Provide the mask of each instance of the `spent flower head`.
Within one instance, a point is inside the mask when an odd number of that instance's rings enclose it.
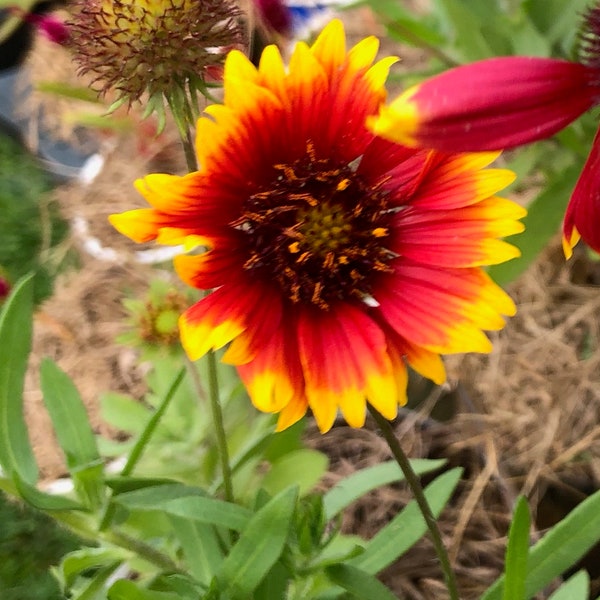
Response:
[[[239,18],[240,10],[231,0],[75,0],[72,17],[68,24],[71,32],[71,44],[80,73],[92,75],[101,93],[114,92],[118,98],[114,106],[139,100],[147,94],[148,98],[147,113],[156,111],[160,117],[164,115],[163,100],[167,101],[175,113],[175,117],[189,122],[195,113],[195,99],[198,92],[206,93],[207,82],[222,65],[227,51],[243,44],[244,34]]]

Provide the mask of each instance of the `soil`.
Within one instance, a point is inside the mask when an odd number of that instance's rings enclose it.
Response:
[[[461,466],[465,471],[459,488],[440,521],[445,543],[449,549],[463,598],[475,598],[501,573],[508,525],[516,497],[525,494],[535,518],[535,537],[540,535],[600,485],[600,327],[598,318],[600,269],[580,246],[572,261],[564,262],[557,239],[509,290],[520,310],[501,333],[493,334],[494,350],[489,356],[470,355],[447,358],[449,383],[434,391],[420,381],[413,382],[420,398],[414,407],[402,411],[394,425],[399,439],[409,457],[446,457],[449,466]],[[149,141],[146,125],[133,120],[133,135],[102,134],[106,166],[92,185],[73,183],[57,191],[63,213],[75,224],[72,244],[81,252],[81,270],[64,274],[57,282],[55,296],[41,307],[35,318],[35,341],[26,394],[26,410],[31,436],[44,478],[49,481],[64,474],[63,462],[52,437],[49,421],[42,404],[36,374],[40,358],[50,355],[73,378],[85,402],[95,430],[110,433],[98,414],[98,391],[110,389],[140,396],[144,389],[135,351],[114,343],[123,326],[122,298],[145,291],[157,267],[140,263],[135,253],[140,249],[112,230],[105,219],[108,214],[144,205],[130,184],[135,178],[152,171],[182,172],[172,127],[160,138]],[[328,453],[332,467],[322,485],[329,486],[355,470],[389,458],[387,447],[370,423],[359,431],[340,425],[323,437],[311,429],[306,442]],[[413,600],[446,598],[430,541],[423,539],[410,553],[384,572],[383,579],[398,594]],[[344,528],[369,538],[411,499],[408,491],[396,485],[373,492],[352,507],[344,517]],[[592,558],[587,564],[595,581],[592,596],[600,592],[600,561]],[[361,32],[377,25],[366,13],[361,13]],[[406,50],[406,66],[420,57]]]

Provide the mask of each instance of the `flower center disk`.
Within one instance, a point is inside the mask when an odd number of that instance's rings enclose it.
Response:
[[[371,295],[370,282],[374,273],[389,270],[388,262],[395,256],[384,246],[392,216],[387,207],[386,194],[379,186],[368,186],[356,173],[352,165],[337,166],[326,160],[316,158],[313,148],[309,143],[306,156],[292,164],[275,164],[276,176],[268,188],[251,196],[244,203],[241,217],[232,224],[247,235],[249,257],[244,266],[246,270],[260,272],[279,284],[285,296],[293,302],[311,303],[322,309],[329,309],[332,302],[351,298],[363,300]]]

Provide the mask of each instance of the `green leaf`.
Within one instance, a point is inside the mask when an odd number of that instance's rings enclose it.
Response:
[[[35,83],[35,89],[43,93],[52,94],[63,98],[67,98],[101,105],[101,101],[97,93],[87,86],[74,85],[58,81],[41,81]],[[104,119],[110,121],[105,114]]]
[[[78,586],[77,592],[69,595],[69,600],[106,600],[106,583],[121,564],[120,562],[114,562],[104,567],[100,567],[94,574],[94,576],[81,587]],[[52,571],[56,573],[56,568]]]
[[[23,386],[32,339],[33,289],[32,275],[19,281],[0,312],[0,464],[8,476],[17,472],[21,480],[33,485],[37,481],[38,470],[29,440],[23,413]]]
[[[69,553],[62,560],[60,564],[54,571],[63,591],[66,592],[74,583],[77,577],[89,569],[94,569],[100,567],[107,567],[118,564],[131,557],[131,553],[121,548],[105,548],[87,548]]]
[[[255,590],[253,594],[253,600],[266,600],[283,599],[288,597],[289,584],[292,577],[288,570],[280,563],[275,563],[271,569]]]
[[[41,386],[45,403],[51,418],[58,441],[65,455],[67,465],[70,470],[86,466],[100,459],[94,436],[85,407],[77,390],[70,377],[51,360],[46,357],[42,362],[40,368]]]
[[[563,54],[570,49],[579,28],[582,14],[589,5],[589,0],[569,0],[568,9],[563,0],[523,0],[522,9],[535,26],[551,44],[560,43]]]
[[[273,496],[294,484],[298,486],[300,495],[307,493],[317,484],[328,468],[328,459],[326,455],[316,450],[308,449],[300,449],[287,454],[272,464],[270,470],[263,479],[262,486],[269,494]]]
[[[101,504],[103,497],[103,469],[101,459],[96,445],[95,436],[92,430],[85,407],[77,390],[71,379],[52,361],[46,358],[41,363],[40,370],[41,386],[45,405],[51,418],[57,439],[65,456],[67,466],[73,478],[76,489],[82,501],[93,508]]]
[[[112,489],[115,494],[122,494],[127,492],[131,492],[144,489],[150,487],[157,487],[165,485],[172,485],[181,490],[181,489],[189,491],[193,490],[201,494],[204,492],[199,488],[191,488],[171,479],[161,478],[148,478],[132,476],[123,477],[118,475],[117,477],[107,477],[105,480],[106,485]],[[176,495],[171,497],[180,497]]]
[[[387,484],[404,480],[404,475],[395,461],[390,461],[385,463],[372,466],[356,472],[341,481],[328,491],[323,498],[325,512],[327,520],[330,520],[355,501],[370,491]],[[419,475],[433,471],[443,466],[446,460],[413,459],[411,463],[413,470]]]
[[[170,515],[170,520],[175,534],[182,548],[190,572],[195,579],[206,586],[211,582],[222,562],[223,556],[219,540],[213,527],[207,524],[184,518]]]
[[[192,496],[203,496],[204,492],[201,488],[193,487],[180,483],[168,483],[160,485],[153,485],[121,493],[113,499],[115,502],[131,509],[150,510],[159,509],[158,505],[171,500]]]
[[[117,580],[111,587],[108,592],[108,600],[181,600],[181,597],[177,594],[169,592],[162,592],[154,591],[138,587],[134,582],[126,580]]]
[[[57,511],[80,510],[87,510],[81,504],[69,498],[59,495],[47,494],[30,485],[20,478],[19,474],[16,471],[13,475],[13,479],[20,496],[29,504],[35,508],[44,511]]]
[[[518,500],[509,532],[505,563],[505,583],[504,587],[503,600],[512,600],[524,597],[529,546],[530,518],[529,510],[526,498],[520,497]]]
[[[596,544],[600,538],[600,490],[579,504],[574,510],[547,532],[541,540],[530,550],[529,554],[525,592],[525,598],[530,598],[539,592],[554,579],[562,574],[570,568]],[[501,600],[504,582],[503,575],[484,593],[481,600]]]
[[[527,216],[522,220],[526,228],[524,232],[516,236],[508,238],[508,241],[518,247],[522,252],[520,257],[499,265],[495,265],[489,268],[489,274],[499,285],[505,286],[516,279],[536,258],[558,231],[563,218],[565,209],[579,174],[581,166],[572,166],[555,175],[545,188],[529,206]]]
[[[151,415],[152,411],[139,402],[125,395],[112,392],[103,394],[100,398],[101,410],[102,419],[121,430],[133,434],[140,434]]]
[[[331,565],[325,569],[326,574],[332,582],[345,589],[352,596],[361,600],[369,599],[386,600],[397,600],[396,596],[382,583],[372,575],[351,565],[345,564]]]
[[[376,574],[388,566],[417,542],[424,535],[427,530],[426,524],[414,499],[389,523],[375,536],[369,542],[364,553],[348,562],[350,564],[370,574]],[[455,468],[439,476],[425,488],[425,495],[430,505],[433,515],[437,518],[448,501],[460,479],[463,469]]]
[[[547,600],[588,600],[589,586],[590,582],[588,573],[584,570],[581,570],[571,577],[558,588]]]
[[[164,573],[153,579],[152,584],[152,590],[157,591],[163,591],[174,592],[178,594],[180,598],[189,598],[196,600],[203,597],[204,592],[207,590],[207,586],[201,585],[186,574],[182,574]]]
[[[125,493],[115,497],[114,502],[130,510],[159,511],[168,516],[179,517],[197,522],[226,527],[233,530],[242,530],[247,524],[252,514],[249,510],[239,505],[208,497],[203,496],[203,492],[197,488],[191,488],[187,486],[175,484],[148,488]]]
[[[239,505],[212,498],[195,496],[195,497],[179,498],[158,504],[156,508],[169,516],[181,517],[198,522],[228,528],[237,531],[244,530],[253,514],[247,509]]]
[[[453,46],[459,50],[464,61],[473,61],[493,56],[494,52],[490,46],[486,38],[481,31],[482,22],[475,13],[460,0],[436,0],[437,14],[443,17],[449,30],[453,33]],[[486,9],[490,8],[490,1],[485,4]],[[490,19],[489,10],[486,19]]]
[[[250,596],[281,555],[287,538],[292,520],[298,493],[297,488],[288,488],[273,498],[253,516],[226,558],[217,577],[222,584],[223,592],[228,593],[234,598],[246,598]]]

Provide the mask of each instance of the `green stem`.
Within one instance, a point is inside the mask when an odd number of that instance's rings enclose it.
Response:
[[[78,536],[95,544],[99,541],[105,542],[132,552],[140,558],[164,571],[182,573],[181,569],[170,557],[143,541],[118,531],[100,532],[94,531],[93,526],[89,519],[72,511],[55,511],[52,516],[55,520],[68,528]]]
[[[183,366],[173,381],[160,405],[149,420],[141,434],[136,441],[120,474],[121,478],[128,476],[133,472],[157,427],[161,419],[171,402],[185,375],[185,369]],[[100,520],[99,529],[101,531],[105,530],[110,524],[115,512],[115,505],[108,498],[105,510]]]
[[[412,467],[408,458],[402,449],[389,422],[376,410],[372,406],[368,405],[369,410],[380,429],[391,451],[394,458],[400,467],[413,494],[430,533],[445,579],[451,600],[459,600],[459,598],[455,576],[450,564],[449,556],[442,540],[441,534],[434,516],[425,495],[419,479]]]
[[[191,132],[189,130],[185,134],[181,131],[181,139],[183,147],[187,165],[189,172],[197,171],[198,167],[194,146],[191,136]]]
[[[221,465],[223,484],[225,499],[232,503],[234,499],[232,481],[232,476],[221,404],[216,357],[213,351],[209,351],[207,358],[208,362],[209,398],[219,457]],[[192,172],[198,169],[191,133],[188,128],[187,134],[180,137],[184,149],[188,170]],[[199,396],[202,397],[203,391],[195,366],[189,361],[190,371],[194,385]]]
[[[129,476],[133,471],[137,465],[163,415],[169,406],[185,375],[185,368],[182,367],[173,381],[160,405],[149,420],[130,453],[125,465],[121,472],[121,476]]]
[[[171,573],[184,573],[180,567],[168,556],[147,543],[121,532],[117,532],[113,531],[106,534],[104,539],[108,542],[135,553],[139,557],[164,571]]]
[[[229,502],[233,502],[234,498],[232,480],[232,475],[222,410],[219,394],[218,375],[216,358],[215,353],[211,351],[207,354],[208,368],[209,398],[217,448],[221,466],[224,493],[225,499]],[[188,358],[189,368],[194,386],[196,388],[198,396],[202,397],[203,391],[196,367],[195,366]]]

